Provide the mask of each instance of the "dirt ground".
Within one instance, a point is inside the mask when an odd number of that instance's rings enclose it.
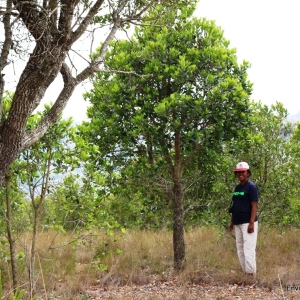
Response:
[[[167,282],[155,282],[137,286],[127,286],[111,288],[100,288],[96,286],[92,286],[86,294],[91,300],[109,299],[114,300],[156,300],[160,299],[169,300],[187,300],[200,299],[206,300],[210,299],[219,300],[280,300],[296,300],[300,299],[300,290],[294,290],[299,288],[297,287],[278,287],[271,289],[267,287],[261,287],[256,284],[228,284],[223,286],[203,284],[199,285],[200,284],[179,285],[173,281]]]

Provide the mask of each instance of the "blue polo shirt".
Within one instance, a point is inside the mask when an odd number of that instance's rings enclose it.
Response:
[[[240,184],[237,185],[233,193],[232,200],[233,200],[232,219],[233,225],[237,225],[247,223],[250,223],[252,204],[251,206],[251,202],[258,202],[259,197],[257,188],[255,184],[251,181],[249,179],[244,185]],[[257,221],[257,217],[256,215],[255,221]]]

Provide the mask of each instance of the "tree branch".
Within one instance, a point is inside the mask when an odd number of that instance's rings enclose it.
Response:
[[[104,0],[97,0],[96,2],[90,10],[89,12],[81,23],[77,29],[72,35],[71,42],[72,44],[79,39],[86,30],[87,28],[90,24],[92,20],[99,10],[104,2]]]
[[[74,90],[78,83],[72,76],[71,72],[68,66],[64,63],[62,66],[61,71],[64,83],[64,86],[57,99],[54,104],[46,115],[42,119],[38,125],[32,130],[26,133],[23,140],[22,150],[24,150],[36,142],[44,135],[50,125],[51,126],[60,117],[70,98]]]
[[[4,89],[5,84],[4,75],[2,72],[6,65],[8,65],[8,55],[13,43],[12,37],[11,22],[11,15],[9,14],[5,14],[3,18],[3,21],[5,33],[5,39],[2,48],[0,60],[0,118],[2,115],[2,101]],[[9,11],[12,9],[12,1],[8,0],[6,10]]]

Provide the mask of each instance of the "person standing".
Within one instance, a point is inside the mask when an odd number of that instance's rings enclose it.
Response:
[[[230,210],[231,214],[230,232],[234,230],[236,238],[236,244],[239,261],[244,272],[248,275],[255,277],[256,273],[256,247],[258,231],[258,220],[257,213],[259,197],[258,190],[255,184],[249,180],[251,173],[249,166],[247,162],[239,162],[234,170],[235,176],[239,180],[239,184],[236,186],[232,196],[232,205]]]

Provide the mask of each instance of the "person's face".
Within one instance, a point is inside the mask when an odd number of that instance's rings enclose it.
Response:
[[[248,179],[249,175],[247,170],[245,171],[236,171],[235,173],[237,177],[241,184],[245,183]]]

